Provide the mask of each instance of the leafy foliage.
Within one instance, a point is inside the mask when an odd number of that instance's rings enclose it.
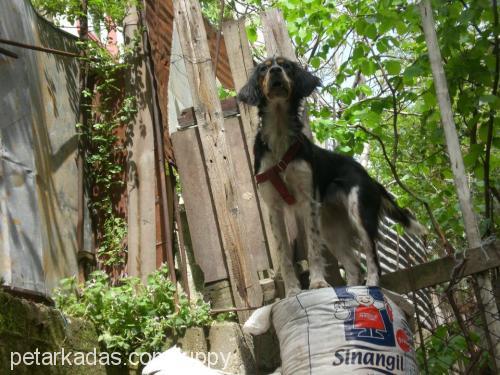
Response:
[[[223,100],[232,97],[236,96],[236,92],[233,90],[227,89],[222,86],[219,86],[218,89],[218,96],[220,100]]]
[[[137,111],[134,96],[125,96],[123,92],[123,77],[130,65],[128,61],[133,54],[131,50],[125,50],[120,62],[105,49],[93,41],[81,43],[85,49],[91,77],[95,83],[92,88],[83,93],[89,98],[89,119],[87,127],[78,126],[85,149],[85,173],[88,185],[94,193],[91,197],[90,207],[94,217],[95,226],[99,234],[98,239],[98,255],[101,262],[106,266],[115,266],[124,264],[126,260],[125,254],[126,250],[125,246],[127,231],[126,221],[117,214],[113,207],[113,199],[115,192],[123,183],[120,177],[123,171],[123,144],[120,144],[116,132],[117,128],[129,124],[133,119]]]
[[[466,247],[462,222],[445,143],[425,41],[420,24],[421,20],[417,5],[399,0],[278,0],[274,3],[255,0],[251,2],[262,8],[272,4],[282,9],[300,61],[310,66],[323,79],[323,87],[311,108],[313,131],[320,142],[333,138],[338,146],[336,150],[356,156],[362,154],[365,142],[370,145],[370,172],[396,194],[400,203],[413,209],[429,227],[434,222],[434,228],[444,236],[431,238],[430,246],[439,252],[444,237],[456,247]],[[499,74],[498,53],[494,43],[498,35],[498,20],[492,15],[498,11],[489,1],[459,1],[433,0],[435,20],[457,126],[476,211],[482,214],[480,218],[481,231],[485,236],[494,233],[495,225],[491,201],[498,185],[500,157],[498,150],[500,135],[493,131],[500,121],[497,114],[500,103],[497,90]],[[248,33],[252,42],[258,35],[252,24]]]
[[[93,82],[82,94],[86,99],[83,109],[86,113],[88,120],[86,128],[81,124],[76,125],[80,135],[80,140],[85,150],[85,175],[90,194],[90,208],[93,215],[93,222],[97,235],[98,248],[97,253],[101,264],[108,267],[120,266],[126,263],[126,246],[127,226],[125,221],[116,211],[113,206],[114,195],[123,183],[121,177],[123,170],[123,144],[120,144],[117,135],[117,129],[130,123],[137,112],[135,96],[125,96],[123,91],[124,83],[123,79],[130,67],[129,61],[134,58],[140,38],[140,27],[138,32],[126,48],[121,48],[119,56],[111,56],[105,46],[91,39],[78,42],[78,47],[85,52],[81,60],[82,70],[87,69],[88,82]],[[87,0],[88,14],[82,14],[81,0],[33,0],[34,4],[41,13],[54,17],[56,21],[63,19],[73,23],[82,17],[87,17],[95,32],[99,33],[102,25],[110,25],[123,26],[123,20],[131,6],[140,6],[141,2],[137,0]]]
[[[466,340],[459,328],[457,323],[444,325],[438,327],[431,336],[426,339],[426,345],[427,367],[430,374],[443,375],[449,374],[451,369],[459,365],[468,365],[470,361]],[[424,354],[420,347],[417,351],[417,361],[421,369],[425,368]],[[488,359],[488,353],[484,352],[482,356],[476,363],[475,368],[481,368]],[[480,338],[477,334],[470,332],[471,339],[475,344],[479,344]]]
[[[141,1],[137,0],[88,0],[88,15],[92,19],[95,31],[99,33],[102,25],[106,24],[109,19],[121,26],[128,10],[132,6],[140,6]],[[69,22],[74,23],[82,15],[81,0],[32,0],[35,7],[43,14],[55,17],[65,17]]]
[[[177,310],[174,301],[175,285],[169,280],[167,267],[164,266],[149,276],[146,285],[142,285],[138,278],[130,277],[121,279],[119,285],[111,286],[109,276],[101,271],[95,271],[84,285],[77,285],[75,277],[62,280],[60,286],[55,292],[56,306],[67,315],[86,319],[91,321],[95,326],[99,334],[99,340],[109,352],[119,352],[127,356],[132,352],[148,352],[161,351],[167,337],[181,333],[187,328],[193,326],[205,326],[211,324],[210,309],[209,305],[200,300],[190,304],[185,295],[180,294]]]

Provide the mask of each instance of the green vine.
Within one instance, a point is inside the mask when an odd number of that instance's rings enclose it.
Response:
[[[87,182],[92,191],[90,207],[98,234],[98,258],[103,265],[112,267],[126,264],[126,250],[127,222],[114,210],[113,203],[117,192],[123,184],[121,177],[123,172],[124,152],[124,144],[117,135],[117,129],[130,123],[137,112],[135,96],[125,96],[123,91],[123,78],[131,66],[127,62],[132,52],[129,48],[118,58],[111,56],[107,50],[100,45],[92,41],[81,44],[86,50],[90,73],[94,83],[92,88],[82,94],[89,97],[90,106],[89,111],[89,122],[85,128],[79,123],[78,128],[84,140],[86,150],[85,165]]]
[[[81,137],[85,150],[85,179],[90,192],[90,201],[89,205],[97,238],[97,252],[99,262],[106,267],[123,266],[126,262],[126,250],[127,222],[116,210],[113,203],[119,200],[119,193],[123,184],[123,166],[125,162],[125,143],[117,135],[118,129],[131,123],[137,111],[135,96],[126,96],[124,92],[124,78],[130,69],[130,63],[135,56],[140,40],[140,28],[125,48],[120,48],[119,56],[112,56],[103,44],[90,40],[77,42],[78,47],[83,50],[88,69],[88,82],[93,82],[81,93],[86,97],[88,122],[85,126],[77,123],[77,129]],[[50,16],[57,25],[63,20],[73,23],[83,16],[89,18],[90,30],[99,36],[103,27],[115,26],[120,30],[126,15],[131,7],[140,7],[143,2],[136,0],[87,0],[87,14],[81,14],[81,0],[33,0],[33,4],[41,14]]]

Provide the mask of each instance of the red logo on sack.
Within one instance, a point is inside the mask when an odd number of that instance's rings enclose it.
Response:
[[[404,330],[403,329],[399,329],[396,333],[396,339],[399,346],[404,352],[409,352],[411,348],[410,345],[410,341],[408,336]]]

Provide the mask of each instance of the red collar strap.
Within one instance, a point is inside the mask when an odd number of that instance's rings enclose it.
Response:
[[[285,171],[289,164],[295,157],[299,151],[302,145],[300,139],[297,139],[289,148],[286,152],[282,158],[278,163],[262,173],[255,175],[257,184],[259,184],[269,180],[285,202],[290,205],[292,205],[296,203],[294,196],[290,193],[280,175],[281,172]]]

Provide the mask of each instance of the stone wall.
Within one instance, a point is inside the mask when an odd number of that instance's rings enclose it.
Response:
[[[23,365],[13,366],[15,371],[11,372],[11,358],[16,362],[18,358],[15,353],[23,354],[29,352],[35,353],[36,350],[41,353],[52,352],[60,352],[64,349],[65,353],[88,352],[100,352],[96,332],[92,324],[79,319],[65,319],[58,310],[15,297],[0,291],[0,374],[12,374],[49,375],[55,374],[90,375],[110,374],[103,365],[88,366],[72,365],[59,366],[41,365],[43,356],[39,355],[40,365]],[[62,357],[58,356],[59,364]],[[28,356],[28,362],[32,361]]]
[[[99,363],[100,358],[105,360],[108,354],[100,350],[96,330],[92,324],[83,320],[64,317],[57,309],[16,297],[0,291],[0,374],[61,375],[106,375],[136,374],[136,370],[123,367],[107,367]],[[213,367],[232,374],[264,374],[272,372],[279,364],[279,345],[274,334],[269,333],[253,338],[243,333],[239,324],[234,322],[216,322],[209,328],[189,328],[183,338],[174,341],[187,355],[203,360],[211,361]],[[44,361],[45,353],[62,353],[64,349],[65,354],[71,353],[64,366],[61,362],[61,354],[57,358],[57,366]],[[14,365],[26,353],[33,353],[33,357],[26,357],[31,364]],[[89,356],[85,359],[86,365],[78,364],[82,355]],[[39,364],[35,365],[37,351]],[[169,341],[168,346],[175,343]]]

